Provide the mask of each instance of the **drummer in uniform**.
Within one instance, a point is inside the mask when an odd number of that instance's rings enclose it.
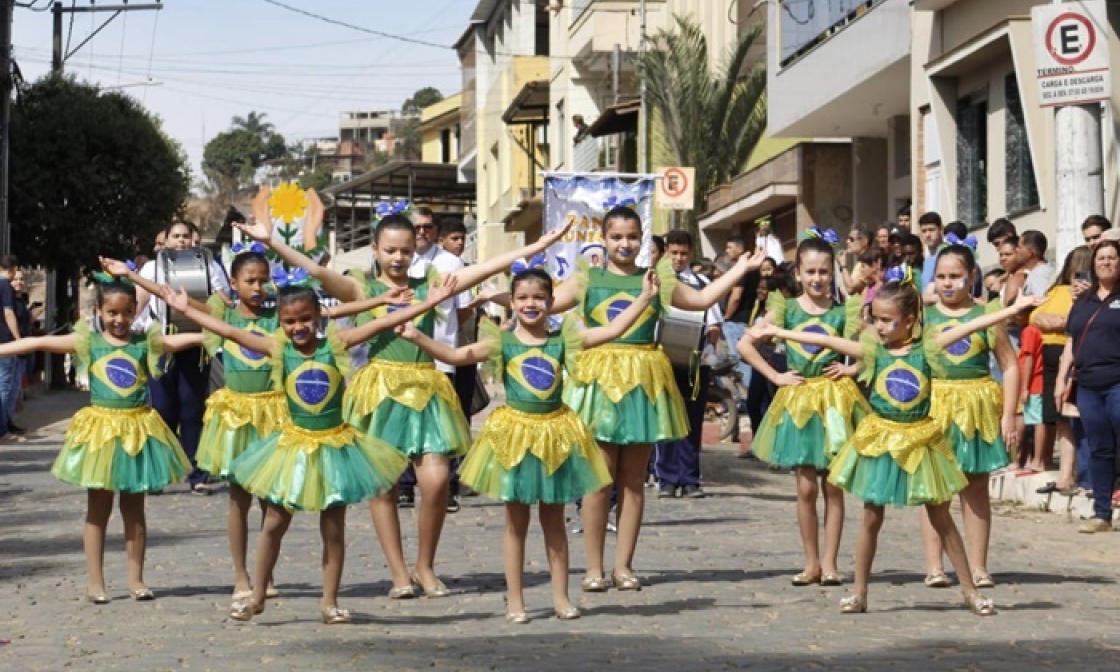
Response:
[[[697,349],[703,352],[698,371],[692,371],[688,365],[674,362],[673,369],[678,388],[683,396],[689,422],[689,435],[683,439],[656,445],[655,462],[655,473],[658,483],[658,498],[676,497],[701,498],[705,495],[700,485],[700,455],[704,417],[707,402],[711,368],[705,355],[712,352],[720,337],[723,320],[722,312],[718,303],[707,310],[704,318],[705,324]],[[694,272],[690,266],[693,242],[689,233],[682,230],[672,230],[665,235],[666,255],[679,280],[698,291],[710,284],[711,280]]]
[[[163,376],[149,380],[149,392],[152,405],[171,429],[176,433],[186,454],[194,467],[188,478],[191,491],[198,494],[209,494],[207,473],[198,470],[195,460],[202,428],[205,404],[209,389],[210,364],[199,347],[177,352]],[[189,222],[175,221],[166,229],[164,244],[166,250],[186,250],[196,246],[201,237],[199,229]],[[155,319],[163,319],[165,314],[164,303],[142,288],[137,287],[138,305],[147,307],[139,311],[133,326],[134,331],[144,332]],[[208,294],[219,293],[228,298],[230,294],[230,285],[227,273],[218,261],[210,259]],[[141,277],[157,284],[165,284],[164,274],[158,259],[149,261],[138,271]],[[162,327],[167,334],[170,326],[166,321]],[[206,297],[193,297],[202,300]]]

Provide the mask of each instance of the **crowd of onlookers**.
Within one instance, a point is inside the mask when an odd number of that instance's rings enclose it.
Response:
[[[0,256],[0,307],[4,316],[0,321],[0,344],[9,342],[39,333],[41,323],[35,313],[41,309],[41,303],[30,301],[25,273],[16,257],[12,255]],[[21,411],[24,393],[29,384],[42,374],[43,357],[36,355],[0,357],[0,441],[18,441],[27,431],[16,422],[16,415]]]

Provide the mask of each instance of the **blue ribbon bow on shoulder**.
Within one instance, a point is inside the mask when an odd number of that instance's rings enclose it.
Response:
[[[281,266],[277,266],[272,269],[271,277],[274,284],[278,287],[305,287],[310,285],[313,280],[307,270],[302,268],[296,268],[290,271]]]
[[[546,264],[546,257],[544,253],[538,253],[531,258],[527,263],[520,260],[514,261],[511,267],[511,271],[515,275],[531,269],[542,267]]]

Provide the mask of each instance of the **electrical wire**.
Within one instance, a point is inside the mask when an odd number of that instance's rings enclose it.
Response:
[[[152,36],[149,50],[147,70],[146,74],[147,82],[152,80],[151,75],[157,36],[159,24],[160,12],[157,11],[153,23]],[[141,96],[141,102],[146,103],[147,90],[146,87]]]
[[[121,84],[121,71],[123,67],[123,58],[127,32],[127,19],[128,13],[125,12],[122,27],[120,50],[118,60],[118,69],[117,84]]]
[[[68,26],[65,47],[63,51],[63,57],[70,52],[70,47],[71,39],[76,12],[71,11],[69,14]],[[71,9],[75,9],[77,0],[72,0]]]

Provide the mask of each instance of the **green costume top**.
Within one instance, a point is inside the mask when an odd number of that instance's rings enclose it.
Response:
[[[887,420],[906,423],[916,422],[930,416],[931,398],[931,379],[934,374],[934,360],[943,360],[944,352],[928,339],[912,343],[909,352],[904,355],[893,355],[879,343],[874,334],[866,332],[860,341],[864,352],[864,370],[860,380],[870,379],[869,403],[876,414]],[[943,363],[936,361],[939,375]]]
[[[768,297],[766,309],[768,313],[773,313],[776,327],[798,332],[820,334],[828,336],[851,338],[859,326],[858,315],[852,316],[850,306],[842,304],[836,304],[823,314],[817,315],[811,314],[804,310],[796,299],[788,300],[779,292],[772,292]],[[806,378],[814,378],[824,375],[824,369],[830,364],[841,360],[842,356],[834,351],[820,346],[802,344],[791,340],[786,343],[786,352],[788,368],[799,373]]]
[[[162,372],[161,361],[162,347],[161,343],[162,325],[154,322],[146,334],[131,334],[129,342],[125,345],[119,346],[109,343],[101,333],[92,332],[87,322],[81,320],[75,327],[76,344],[75,352],[80,368],[88,371],[92,405],[106,408],[129,409],[145,407],[149,402],[147,382],[150,377],[158,377]]]
[[[343,424],[342,405],[344,389],[344,380],[349,364],[349,360],[345,345],[338,338],[334,323],[328,326],[326,337],[320,339],[315,351],[308,357],[300,353],[281,330],[273,335],[274,341],[282,346],[273,354],[272,363],[274,388],[284,392],[293,424],[298,428],[320,431],[334,428]]]
[[[385,330],[368,341],[368,358],[405,363],[432,363],[433,358],[414,344],[397,336],[394,330]],[[423,302],[427,298],[429,288],[437,278],[431,270],[426,278],[420,279],[410,278],[408,287],[414,291],[413,305]],[[437,314],[437,310],[429,310],[413,321],[416,328],[428,337],[432,337]],[[364,314],[356,321],[359,325],[370,320],[383,317],[406,306],[382,305]],[[366,297],[371,298],[389,292],[391,288],[379,280],[374,279],[366,282]]]
[[[602,268],[588,270],[582,312],[587,328],[603,326],[613,320],[630,306],[633,301],[641,295],[646,269],[641,269],[630,275],[619,275]],[[658,323],[666,305],[667,283],[663,277],[660,302],[654,301],[639,317],[631,328],[612,343],[627,345],[649,345],[655,342]],[[672,284],[667,289],[671,298]]]
[[[522,412],[543,414],[557,410],[562,406],[563,378],[561,367],[568,368],[571,373],[581,347],[581,339],[573,319],[567,317],[559,331],[551,332],[543,345],[525,345],[510,331],[500,331],[488,321],[480,324],[483,340],[492,343],[491,358],[502,372],[507,405]]]
[[[224,370],[224,385],[231,391],[250,394],[270,391],[272,387],[271,376],[272,363],[268,355],[244,348],[234,341],[225,339],[206,330],[203,344],[211,357],[221,350]],[[262,310],[258,318],[243,317],[236,308],[226,306],[219,296],[214,295],[206,302],[213,316],[234,327],[269,337],[279,329],[278,317],[275,310]]]
[[[944,350],[944,374],[937,377],[959,380],[984,378],[990,375],[990,353],[995,343],[994,328],[974,333],[947,346]],[[928,307],[925,312],[926,340],[951,328],[983,316],[991,308],[975,305],[966,313],[957,317],[946,316],[937,306]],[[998,302],[993,302],[996,310],[1000,309]]]

